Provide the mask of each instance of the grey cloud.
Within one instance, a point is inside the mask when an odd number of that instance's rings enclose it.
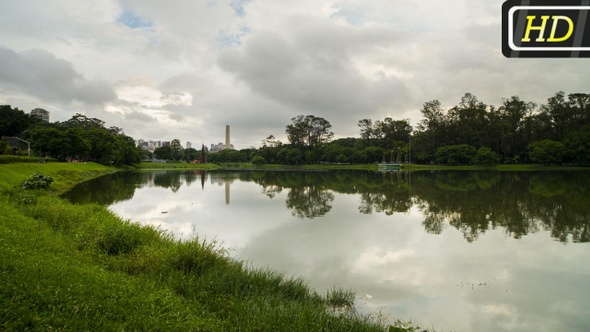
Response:
[[[130,120],[135,122],[150,123],[155,123],[156,119],[144,113],[137,111],[138,112],[133,112],[125,115],[125,120]]]
[[[54,101],[66,103],[77,101],[88,104],[98,104],[114,100],[116,96],[112,89],[104,82],[85,80],[82,75],[75,70],[70,62],[57,58],[51,53],[41,50],[32,50],[19,53],[4,47],[0,47],[0,68],[0,83],[5,86],[11,87],[32,95],[41,100]]]
[[[230,49],[222,51],[219,58],[219,66],[237,77],[255,92],[275,101],[283,103],[298,113],[312,113],[319,116],[352,120],[354,125],[360,118],[359,112],[371,113],[384,108],[394,109],[396,98],[407,94],[404,82],[394,77],[380,77],[376,76],[372,79],[364,77],[355,64],[357,54],[367,52],[388,40],[382,32],[369,31],[366,35],[368,40],[359,44],[353,49],[348,45],[364,38],[360,33],[347,34],[347,27],[335,27],[326,30],[322,29],[325,23],[317,23],[317,30],[309,26],[294,24],[293,28],[297,29],[297,33],[281,35],[270,31],[261,32],[246,39],[242,49]]]

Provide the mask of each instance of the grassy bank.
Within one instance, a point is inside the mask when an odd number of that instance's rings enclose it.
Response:
[[[225,250],[214,243],[206,243],[196,238],[187,242],[179,242],[160,230],[123,221],[103,207],[96,205],[73,205],[57,197],[54,191],[63,191],[74,183],[116,170],[92,163],[84,164],[49,163],[45,164],[0,164],[0,306],[0,330],[77,330],[224,331],[373,331],[400,330],[357,314],[350,308],[354,299],[353,292],[337,290],[324,294],[316,294],[300,279],[287,278],[278,273],[266,270],[247,269],[243,264],[230,259]],[[23,190],[18,186],[35,171],[55,177],[51,190]]]

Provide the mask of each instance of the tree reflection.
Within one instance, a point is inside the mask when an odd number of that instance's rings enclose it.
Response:
[[[440,235],[448,225],[461,232],[466,241],[473,242],[490,229],[503,228],[508,236],[518,239],[528,234],[551,229],[551,235],[562,242],[590,242],[590,177],[584,176],[587,172],[508,172],[486,171],[403,172],[341,172],[263,172],[252,174],[248,178],[262,186],[264,194],[271,198],[285,189],[291,190],[287,196],[287,207],[293,210],[293,215],[302,218],[311,218],[328,214],[334,197],[333,192],[359,195],[360,199],[358,210],[362,214],[381,213],[392,215],[398,212],[408,212],[413,205],[424,214],[423,226],[427,232]]]
[[[115,173],[110,175],[104,176],[85,182],[79,184],[71,190],[63,194],[62,197],[75,204],[97,203],[103,205],[109,205],[115,202],[129,200],[133,198],[136,187],[140,184],[146,182],[148,178],[147,173]]]
[[[406,176],[410,174],[399,171],[394,172],[382,173],[381,179],[375,178],[380,185],[374,185],[364,186],[360,185],[358,186],[361,191],[361,203],[358,209],[362,214],[370,214],[374,211],[378,213],[384,212],[387,215],[391,215],[395,212],[406,212],[413,206],[409,188],[409,182]]]
[[[188,185],[200,179],[203,189],[208,176],[211,185],[226,186],[226,201],[229,205],[230,184],[236,181],[253,182],[261,186],[263,194],[272,199],[287,191],[285,204],[297,218],[310,219],[327,215],[332,209],[335,193],[359,195],[358,211],[363,214],[382,213],[391,217],[400,212],[408,212],[413,207],[425,215],[422,224],[426,231],[433,234],[440,234],[448,227],[458,230],[468,242],[474,241],[489,229],[502,228],[508,236],[518,239],[528,234],[546,230],[556,239],[563,242],[590,242],[590,178],[588,172],[576,171],[528,172],[469,171],[409,172],[404,171],[383,173],[364,171],[296,172],[267,172],[255,171],[229,172],[162,171],[158,172],[142,172],[118,173],[83,183],[63,196],[76,203],[91,202],[105,204],[131,199],[136,188],[143,186],[154,186],[167,188],[176,193],[184,184]]]
[[[303,187],[294,187],[289,191],[287,200],[286,201],[287,207],[293,210],[292,214],[301,219],[306,218],[310,219],[323,216],[331,210],[331,203],[334,199],[333,193],[313,186],[305,186]]]
[[[442,172],[432,174],[414,173],[412,193],[416,199],[418,208],[425,214],[424,227],[429,232],[437,234],[443,230],[445,224],[451,225],[463,233],[466,240],[473,241],[481,234],[492,228],[503,227],[508,235],[517,238],[542,230],[550,230],[553,237],[565,243],[570,239],[574,242],[589,242],[588,235],[590,205],[588,187],[588,177],[579,175],[585,172],[467,172]]]

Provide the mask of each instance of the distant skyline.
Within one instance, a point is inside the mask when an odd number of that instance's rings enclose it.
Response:
[[[224,126],[231,123],[231,141],[237,149],[260,146],[263,139],[271,135],[286,143],[285,127],[294,116],[310,114],[324,118],[332,124],[335,138],[359,136],[358,121],[362,119],[382,120],[386,117],[410,120],[414,127],[421,118],[420,110],[424,102],[437,99],[447,108],[455,106],[467,91],[486,104],[500,106],[503,99],[516,95],[524,100],[542,104],[557,91],[590,93],[590,64],[588,59],[506,59],[501,52],[501,0],[468,1],[348,0],[336,1],[208,0],[192,1],[120,0],[0,1],[0,102],[27,111],[40,107],[51,112],[51,121],[66,121],[78,112],[105,121],[105,126],[117,126],[136,139],[145,138],[179,139],[183,142],[224,142]]]

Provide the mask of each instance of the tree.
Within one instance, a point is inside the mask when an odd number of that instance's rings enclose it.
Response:
[[[276,147],[281,145],[282,144],[280,140],[277,140],[274,135],[269,135],[266,139],[262,140],[262,146],[263,148],[268,147]]]
[[[31,141],[31,148],[41,156],[45,156],[45,155],[63,160],[70,156],[70,149],[71,143],[70,138],[66,137],[65,133],[54,126],[50,125],[44,126],[37,126],[26,131],[24,135],[27,139]]]
[[[159,147],[154,150],[154,154],[157,159],[163,159],[167,160],[172,159],[171,156],[171,147],[169,146],[165,146],[163,147]]]
[[[543,140],[532,143],[528,146],[529,156],[531,160],[536,163],[541,163],[545,165],[556,164],[562,164],[565,153],[565,146],[560,142],[555,141],[551,140]]]
[[[181,143],[179,139],[173,139],[170,144],[171,152],[171,159],[178,160],[180,160],[182,157],[182,147]]]
[[[70,128],[65,131],[64,135],[67,139],[69,144],[68,151],[70,156],[71,156],[83,159],[89,158],[92,146],[88,139],[85,137],[85,133],[82,129],[78,128]]]
[[[486,111],[487,105],[480,101],[473,95],[467,92],[462,98],[460,103],[456,106],[450,109],[448,113],[449,125],[449,129],[447,138],[447,142],[456,145],[463,144],[467,144],[480,147],[485,145],[488,135],[487,131],[488,127],[488,119]]]
[[[526,153],[526,125],[525,118],[530,115],[535,107],[534,103],[522,101],[517,96],[513,96],[509,99],[504,99],[502,105],[499,109],[500,117],[500,149],[502,154],[505,159],[512,160],[518,155]]]
[[[91,127],[85,132],[91,143],[91,151],[90,155],[93,160],[106,165],[115,164],[119,164],[123,159],[121,156],[121,146],[119,141],[116,136],[113,135],[104,128]]]
[[[285,146],[278,152],[277,156],[278,162],[286,164],[299,164],[303,162],[303,154],[301,150],[297,147],[290,146]]]
[[[373,121],[369,119],[360,120],[358,123],[360,130],[361,139],[364,146],[376,145],[386,149],[390,149],[393,148],[394,142],[397,141],[409,142],[409,139],[412,129],[407,119],[401,120],[394,120],[387,116],[383,121],[378,120],[373,123]]]
[[[447,134],[449,130],[449,123],[446,112],[439,100],[433,100],[423,104],[422,110],[421,110],[423,118],[417,125],[418,132],[412,137],[413,141],[413,155],[417,158],[413,158],[421,162],[430,162],[435,160],[435,155],[438,148],[446,144],[450,144],[450,142]]]
[[[199,162],[202,163],[207,163],[206,153],[205,152],[205,147],[203,143],[202,145],[201,153],[200,155]]]
[[[291,119],[293,123],[286,126],[286,133],[291,144],[295,146],[306,147],[312,147],[319,143],[329,142],[333,136],[333,132],[330,132],[331,124],[325,119],[311,115],[300,115]]]
[[[567,149],[568,160],[578,164],[590,165],[590,125],[587,125],[577,132],[572,134],[565,142],[565,145]]]
[[[57,123],[64,126],[68,128],[81,128],[87,130],[93,128],[104,129],[104,121],[96,118],[88,118],[87,116],[80,113],[76,113],[72,118],[67,121],[63,123]]]
[[[12,109],[10,105],[0,105],[0,136],[16,136],[18,135],[27,129],[32,125],[39,122],[39,120],[30,114],[26,114],[22,111],[17,108]]]
[[[120,151],[119,155],[115,157],[115,165],[139,163],[141,161],[141,157],[142,153],[140,148],[136,146],[133,138],[124,134],[120,134],[116,136],[118,143],[119,148],[120,146]]]

